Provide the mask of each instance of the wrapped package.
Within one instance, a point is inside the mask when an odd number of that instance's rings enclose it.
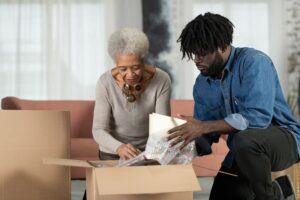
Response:
[[[187,145],[180,151],[180,147],[183,141],[171,147],[170,148],[171,141],[167,141],[167,135],[168,130],[177,126],[185,123],[186,121],[179,119],[154,113],[150,115],[149,136],[146,146],[145,151],[140,154],[136,157],[132,159],[128,160],[119,160],[119,166],[123,166],[142,165],[149,164],[158,163],[162,165],[173,164],[187,164],[192,162],[192,160],[196,155],[196,149],[194,140]]]

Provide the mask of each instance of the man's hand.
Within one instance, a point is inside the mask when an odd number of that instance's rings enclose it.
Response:
[[[194,119],[193,117],[183,116],[184,115],[179,115],[179,117],[187,121],[186,123],[169,130],[168,132],[169,136],[167,137],[168,141],[174,139],[171,143],[170,145],[173,146],[183,141],[184,141],[180,148],[181,149],[183,148],[193,140],[198,137],[206,133],[209,133],[209,126],[207,126],[207,122]]]
[[[117,152],[121,159],[128,160],[126,159],[131,159],[138,155],[140,152],[139,150],[132,145],[130,144],[123,144],[118,147]]]
[[[237,132],[237,130],[230,126],[225,120],[203,121],[197,120],[192,117],[182,116],[184,115],[179,115],[179,117],[187,121],[185,124],[181,125],[169,130],[168,133],[171,134],[167,137],[168,141],[174,139],[171,143],[170,145],[173,146],[181,142],[182,141],[184,141],[182,145],[180,145],[180,149],[184,148],[189,143],[196,138],[208,133],[216,132],[222,134],[228,134]]]

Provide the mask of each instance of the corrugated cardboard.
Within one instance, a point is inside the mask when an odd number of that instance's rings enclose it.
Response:
[[[77,161],[65,159],[57,159],[44,159],[44,164],[50,164],[66,166],[74,166],[86,168],[87,175],[86,179],[87,185],[87,196],[88,200],[130,200],[170,200],[168,199],[177,200],[193,200],[193,191],[199,191],[200,187],[191,165],[177,165],[155,166],[113,167],[117,164],[115,161],[98,161],[93,163],[86,161]],[[101,167],[94,167],[97,165]]]
[[[70,118],[68,112],[58,111],[24,111],[0,110],[0,125],[1,134],[0,145],[1,149],[0,154],[0,200],[67,200],[71,199],[70,194],[70,173],[68,168],[55,168],[42,164],[42,157],[48,157],[69,158],[69,136]]]
[[[66,200],[71,199],[70,194],[70,174],[69,169],[58,168],[54,169],[49,166],[43,165],[42,158],[46,156],[51,156],[68,158],[69,154],[69,136],[70,118],[68,112],[52,111],[22,111],[0,110],[0,125],[1,134],[0,145],[1,149],[0,154],[0,200],[16,200],[20,199],[25,200]]]

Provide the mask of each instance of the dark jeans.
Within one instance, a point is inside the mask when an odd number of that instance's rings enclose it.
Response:
[[[114,154],[112,154],[104,152],[99,151],[99,159],[102,160],[118,160],[120,157],[118,155]],[[88,199],[86,197],[86,190],[85,190],[83,198],[83,200],[84,200]]]
[[[233,165],[230,169],[221,166],[221,171],[226,171],[238,175],[238,177],[230,176],[219,172],[215,178],[210,195],[210,200],[222,200],[226,199],[235,200],[277,200],[279,197],[279,190],[272,186],[271,171],[279,171],[287,168],[299,161],[299,157],[296,142],[294,136],[285,129],[277,126],[272,126],[266,129],[251,129],[239,132],[234,135],[233,142],[233,147],[231,151],[235,161]]]

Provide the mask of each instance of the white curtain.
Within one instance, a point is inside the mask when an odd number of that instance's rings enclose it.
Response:
[[[142,12],[142,4],[141,0],[102,0],[104,5],[103,4],[104,10],[105,15],[104,13],[105,32],[104,30],[105,36],[105,40],[106,41],[107,41],[109,37],[114,31],[127,27],[135,28],[142,31],[143,30],[143,26],[142,21],[143,23]],[[113,66],[114,62],[105,51],[106,55],[106,64],[109,68]],[[105,49],[106,49],[106,45],[107,43],[105,42]]]
[[[186,24],[193,19],[193,10],[194,4],[193,0],[173,0],[171,1],[167,0],[163,0],[163,13],[162,17],[166,19],[170,23],[168,24],[170,36],[168,47],[169,45],[170,49],[169,50],[159,55],[159,60],[165,61],[171,68],[174,79],[172,83],[172,98],[179,99],[191,99],[193,86],[195,80],[194,71],[195,66],[192,61],[182,60],[182,55],[180,51],[180,45],[177,40]]]
[[[109,34],[118,29],[127,26],[135,27],[141,29],[142,25],[141,10],[141,5],[140,0],[128,0],[124,1],[110,0],[2,0],[0,3],[0,98],[7,96],[17,96],[21,98],[34,99],[94,99],[96,81],[101,74],[113,65],[106,51],[106,44]],[[129,12],[132,7],[134,9]]]
[[[0,99],[7,95],[31,99],[94,99],[95,85],[98,78],[103,72],[115,65],[106,52],[108,38],[111,33],[123,27],[134,27],[142,30],[142,11],[141,0],[0,0]],[[226,16],[232,20],[236,26],[233,45],[254,47],[263,50],[271,56],[277,68],[284,91],[287,86],[287,79],[285,41],[286,36],[285,19],[285,4],[283,0],[163,0],[164,4],[163,9],[164,17],[168,19],[170,31],[170,51],[160,55],[160,60],[164,60],[171,66],[174,77],[173,86],[173,98],[192,98],[192,90],[195,79],[198,73],[193,63],[181,59],[180,47],[176,41],[185,25],[197,15],[208,11],[217,12]]]

